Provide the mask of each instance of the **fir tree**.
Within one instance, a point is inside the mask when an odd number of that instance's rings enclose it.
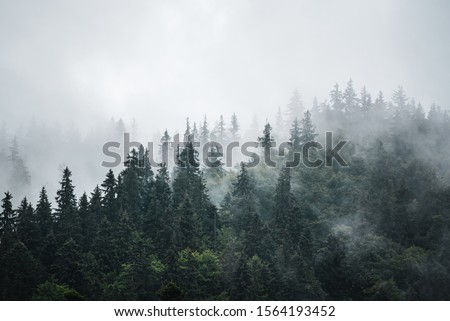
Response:
[[[238,141],[240,137],[239,134],[240,126],[238,120],[238,119],[235,113],[234,112],[231,118],[229,131],[230,133],[230,139],[233,141]]]
[[[288,120],[289,122],[293,121],[296,117],[298,117],[302,114],[303,110],[303,105],[299,91],[295,89],[291,97],[289,104],[287,105],[288,111]]]
[[[109,220],[113,222],[117,221],[117,183],[116,179],[112,170],[110,169],[107,174],[105,179],[101,185],[103,194],[102,203],[106,216]]]
[[[2,200],[2,206],[1,204],[2,210],[0,220],[0,237],[4,234],[8,232],[12,232],[15,228],[15,212],[13,209],[11,199],[13,198],[11,194],[9,192],[5,192],[4,194],[5,196]]]
[[[311,114],[309,110],[304,113],[304,117],[301,122],[301,127],[300,131],[299,140],[300,144],[305,144],[305,143],[314,141],[314,140],[317,135],[315,132],[315,127],[312,122],[311,118]]]
[[[22,201],[17,211],[17,234],[19,238],[25,245],[29,250],[35,254],[39,244],[35,241],[39,241],[39,231],[34,213],[34,210],[32,206],[25,197]]]
[[[207,120],[206,116],[205,114],[204,119],[201,127],[200,134],[200,141],[202,145],[206,144],[209,140],[209,138],[210,132],[209,132]]]
[[[56,214],[57,224],[57,234],[59,239],[63,242],[71,237],[74,241],[79,242],[81,238],[81,229],[80,218],[77,209],[77,203],[71,178],[72,174],[67,166],[63,171],[63,176],[60,184],[60,188],[57,192],[56,202],[57,204]]]
[[[291,146],[294,151],[298,151],[300,150],[301,138],[301,131],[300,124],[297,118],[295,118],[290,131],[290,142]]]

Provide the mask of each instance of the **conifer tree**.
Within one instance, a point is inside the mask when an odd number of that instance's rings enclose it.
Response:
[[[297,118],[295,118],[290,131],[290,141],[291,147],[294,151],[298,151],[300,150],[301,140],[301,131],[300,124]]]
[[[2,200],[2,210],[0,218],[0,237],[4,234],[8,232],[12,232],[15,228],[15,212],[13,209],[11,199],[13,198],[11,194],[9,192],[5,192],[4,194],[5,196]]]
[[[353,82],[351,78],[347,83],[347,86],[345,90],[343,95],[343,99],[345,107],[344,106],[345,110],[344,111],[348,114],[349,112],[354,114],[357,110],[357,96],[353,87]]]
[[[60,188],[57,192],[56,202],[57,206],[55,214],[57,219],[57,235],[59,240],[63,242],[71,238],[76,242],[81,241],[81,224],[79,215],[77,209],[77,202],[71,177],[73,175],[67,166],[63,171],[63,176],[60,184]]]
[[[301,122],[301,126],[299,138],[300,144],[305,144],[305,143],[314,141],[314,140],[317,135],[315,132],[315,127],[311,119],[311,114],[309,110],[304,113],[304,117]]]
[[[53,230],[53,225],[54,223],[52,215],[51,203],[49,202],[46,189],[42,187],[36,207],[36,218],[38,223],[38,227],[40,232],[40,240],[45,240]]]
[[[331,104],[332,109],[338,112],[343,112],[344,110],[343,94],[342,93],[339,88],[339,85],[336,83],[333,90],[330,92]]]
[[[117,198],[117,181],[111,168],[107,174],[105,179],[101,185],[103,194],[102,203],[106,216],[109,220],[113,222],[117,221],[117,201],[116,196]]]
[[[303,112],[303,104],[299,91],[295,89],[291,97],[289,104],[287,105],[288,111],[288,121],[291,122],[297,117],[299,117]]]
[[[230,139],[233,141],[238,141],[240,137],[239,134],[240,126],[238,120],[238,119],[235,113],[234,112],[231,118],[229,131],[230,133]]]
[[[17,234],[19,238],[32,253],[36,254],[36,251],[39,244],[37,242],[39,239],[39,232],[34,212],[32,205],[28,201],[26,196],[22,201],[17,211]]]
[[[209,141],[209,137],[210,133],[208,127],[208,125],[206,116],[205,114],[204,118],[200,131],[200,141],[202,145],[203,145]]]

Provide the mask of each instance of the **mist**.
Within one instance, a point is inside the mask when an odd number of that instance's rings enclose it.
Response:
[[[254,114],[260,115],[262,121],[273,114],[272,110],[286,105],[293,89],[298,87],[305,102],[310,105],[314,97],[324,100],[335,82],[344,83],[350,78],[367,87],[369,91],[390,93],[401,84],[427,107],[434,103],[447,107],[450,102],[447,91],[450,48],[448,37],[449,23],[447,18],[450,6],[447,1],[381,1],[366,3],[358,1],[228,1],[224,3],[217,1],[135,1],[131,4],[120,1],[79,1],[75,2],[43,1],[36,3],[21,1],[2,1],[0,9],[0,104],[2,119],[17,128],[33,118],[47,122],[57,121],[87,131],[109,117],[122,118],[128,122],[135,118],[141,123],[142,134],[149,135],[162,127],[183,127],[185,118],[201,119],[205,113],[216,119],[221,114],[239,112],[243,121],[250,122]]]
[[[449,90],[450,78],[449,3],[445,1],[230,1],[80,1],[0,1],[0,191],[3,195],[0,225],[0,267],[9,266],[9,246],[19,246],[34,278],[17,284],[18,292],[0,277],[1,299],[29,299],[154,300],[159,299],[228,300],[448,300],[450,296],[450,210],[450,142]],[[206,150],[220,165],[216,167],[190,165],[205,158],[205,152],[190,144],[214,142],[225,146],[233,142],[257,142],[254,152],[263,161],[253,168],[254,157],[235,152],[223,156],[213,148]],[[178,134],[187,145],[169,148],[172,162],[150,166],[146,152],[159,162],[163,146]],[[347,165],[327,160],[327,132],[331,132],[335,145],[345,140],[341,153]],[[109,142],[119,142],[120,163],[109,171],[103,146]],[[297,155],[324,161],[318,166],[286,166]],[[185,281],[197,277],[204,262],[210,262],[207,279],[198,278],[194,287]],[[125,133],[144,148],[122,151]],[[304,153],[307,143],[314,143],[316,150]],[[267,154],[277,163],[273,167],[264,161]],[[284,156],[276,149],[286,141]],[[11,235],[17,241],[1,243]],[[153,152],[143,149],[153,142]],[[37,242],[23,230],[37,235]],[[183,266],[188,261],[198,265]],[[141,278],[143,271],[151,278]]]

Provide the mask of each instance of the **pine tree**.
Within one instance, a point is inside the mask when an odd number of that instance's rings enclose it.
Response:
[[[205,114],[204,119],[201,127],[200,134],[200,141],[202,145],[206,144],[209,140],[209,138],[210,132],[209,132],[207,120],[206,116]]]
[[[345,107],[344,106],[345,110],[344,110],[347,114],[350,113],[355,113],[357,110],[357,96],[353,87],[353,82],[351,78],[347,83],[347,86],[345,90],[343,95],[343,99]]]
[[[314,141],[314,140],[317,135],[315,132],[315,127],[312,122],[311,118],[311,114],[309,110],[304,113],[304,117],[301,122],[301,126],[299,138],[300,142],[300,144],[305,144],[305,143]]]
[[[80,219],[81,232],[82,236],[82,240],[80,244],[82,244],[84,249],[88,249],[89,245],[88,247],[90,236],[88,230],[91,226],[90,224],[92,220],[91,219],[91,214],[89,210],[89,202],[86,193],[84,192],[80,198],[78,204],[78,212]]]
[[[184,135],[184,142],[186,143],[192,141],[191,133],[191,129],[189,121],[189,118],[186,118],[186,127]]]
[[[231,204],[231,219],[232,225],[236,233],[242,237],[243,249],[247,256],[251,256],[256,254],[261,255],[262,253],[262,248],[261,241],[264,237],[264,232],[262,223],[256,210],[254,194],[253,193],[254,189],[253,182],[251,181],[249,173],[245,165],[241,162],[241,170],[237,177],[237,182],[233,184],[233,188]]]
[[[77,209],[77,203],[71,178],[72,174],[67,166],[63,171],[63,176],[60,184],[60,188],[57,192],[56,202],[57,204],[56,214],[57,222],[57,235],[59,240],[63,242],[71,238],[78,243],[81,239],[81,227],[80,218]]]
[[[126,212],[129,217],[138,227],[142,227],[142,213],[141,211],[143,207],[143,192],[144,188],[142,172],[142,168],[139,168],[139,155],[137,151],[133,149],[127,157],[125,164],[126,168],[122,171],[121,175],[123,178],[121,189],[120,202],[121,209]]]
[[[144,152],[141,144],[141,151],[140,155],[144,155],[140,158],[139,175],[141,182],[141,188],[142,208],[142,212],[146,212],[152,200],[153,194],[154,178],[154,174],[150,163],[149,156],[149,152],[147,148]]]
[[[343,112],[344,110],[343,96],[341,91],[339,89],[339,85],[336,83],[333,90],[330,92],[331,104],[332,109],[338,112]]]
[[[174,171],[174,178],[172,186],[173,192],[173,208],[175,212],[177,212],[181,204],[185,201],[186,195],[189,196],[192,206],[200,221],[200,230],[209,235],[213,228],[214,222],[214,216],[215,212],[211,210],[215,207],[211,203],[211,202],[207,193],[206,186],[202,173],[199,168],[198,157],[198,152],[193,148],[191,143],[181,150],[180,155],[180,159],[184,165],[176,167]]]
[[[312,114],[316,115],[315,116],[319,115],[319,114],[321,111],[321,107],[318,102],[317,97],[314,97],[312,106],[311,110]]]
[[[169,143],[171,139],[171,137],[168,132],[167,129],[164,132],[163,137],[162,135],[160,142],[162,143],[160,144]]]
[[[178,224],[179,228],[178,233],[178,244],[180,249],[190,248],[191,249],[197,249],[199,245],[200,226],[199,218],[193,207],[192,202],[187,194],[185,198],[178,208],[177,214],[179,222]]]
[[[253,186],[252,186],[248,170],[244,163],[241,163],[240,172],[237,176],[237,180],[236,183],[233,183],[233,190],[232,195],[242,197],[250,195],[253,191]]]
[[[26,196],[22,201],[17,211],[17,234],[19,238],[31,252],[35,254],[38,246],[39,234],[39,230],[37,225],[33,207],[28,201]]]
[[[166,129],[164,132],[164,133],[160,140],[160,147],[159,152],[162,158],[162,162],[164,162],[168,163],[169,161],[169,155],[171,150],[172,150],[170,145],[171,139],[171,137]]]
[[[38,252],[39,250],[38,258],[47,269],[53,264],[56,250],[56,242],[53,230],[55,224],[52,212],[51,204],[48,199],[47,193],[45,187],[43,187],[40,193],[38,202],[36,206],[36,211],[35,215],[36,217],[39,234],[39,238],[35,241],[39,246]]]
[[[240,137],[239,134],[240,126],[238,120],[238,119],[235,113],[234,112],[231,118],[229,131],[230,133],[230,139],[233,141],[238,141]]]
[[[295,89],[288,105],[287,104],[288,114],[288,120],[289,122],[293,121],[296,117],[298,117],[302,114],[303,110],[303,105],[299,91]]]
[[[19,149],[16,137],[14,137],[10,149],[10,153],[9,157],[11,172],[10,171],[9,185],[14,192],[22,192],[26,186],[30,186],[30,175],[28,169],[25,164],[24,160],[20,157]]]
[[[226,126],[223,115],[220,115],[219,121],[216,126],[215,131],[215,136],[218,142],[222,144],[227,140],[226,130]]]
[[[275,193],[275,205],[273,219],[273,224],[275,228],[280,231],[280,235],[287,235],[286,231],[293,223],[291,216],[291,179],[290,168],[282,168],[278,180],[278,182]]]
[[[117,209],[117,183],[116,179],[112,170],[110,169],[107,174],[105,179],[101,185],[103,194],[102,203],[106,216],[111,222],[117,221],[118,214]]]
[[[405,107],[406,107],[408,98],[406,96],[402,86],[399,86],[397,90],[393,92],[392,101],[394,102],[395,106],[396,107],[401,109]]]
[[[199,142],[200,135],[199,134],[197,127],[196,122],[194,122],[192,132],[193,141],[195,142]]]
[[[40,233],[40,239],[45,240],[53,230],[53,223],[54,225],[52,214],[51,204],[48,199],[47,193],[45,187],[42,187],[39,198],[36,208],[36,217]]]
[[[41,277],[41,270],[39,264],[23,243],[9,233],[4,234],[0,243],[0,300],[30,300],[34,291]]]
[[[385,102],[383,93],[380,91],[375,101],[373,109],[378,115],[383,116],[384,113],[386,108],[386,102]]]
[[[274,138],[271,134],[272,129],[271,124],[267,122],[264,128],[263,132],[263,136],[258,138],[259,141],[263,149],[264,157],[266,161],[266,164],[269,165],[269,160],[271,155],[271,151],[272,143],[274,142]]]
[[[293,150],[294,151],[299,151],[301,146],[301,140],[300,135],[301,137],[301,131],[300,124],[297,118],[295,118],[290,131],[290,143]]]
[[[175,247],[176,245],[175,226],[176,222],[171,205],[172,199],[172,194],[167,166],[163,164],[156,175],[154,192],[155,194],[154,202],[149,210],[148,221],[144,222],[146,226],[147,231],[154,241],[155,247],[159,257],[163,259],[166,262],[170,261],[170,257],[174,257],[176,253]]]
[[[365,86],[364,86],[361,91],[361,96],[360,100],[362,112],[366,114],[370,112],[372,108],[372,98],[370,94],[371,93],[368,93]]]
[[[4,194],[5,196],[2,200],[2,204],[1,206],[3,210],[2,210],[0,218],[0,237],[5,234],[5,233],[14,231],[15,227],[15,220],[16,222],[15,212],[13,209],[11,199],[13,198],[11,194],[9,192],[5,192]]]

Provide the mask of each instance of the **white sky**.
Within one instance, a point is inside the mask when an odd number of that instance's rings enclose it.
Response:
[[[254,0],[190,1],[42,1],[0,0],[0,121],[17,124],[33,117],[46,121],[69,121],[81,129],[87,129],[100,120],[122,117],[127,121],[137,117],[142,131],[150,133],[167,127],[182,129],[186,115],[199,121],[206,112],[212,120],[222,113],[227,119],[235,111],[245,123],[257,112],[262,119],[273,116],[280,105],[285,106],[294,88],[298,87],[308,108],[316,95],[320,100],[326,99],[335,81],[343,86],[351,76],[358,91],[364,84],[374,96],[381,88],[389,99],[397,85],[403,85],[406,93],[427,106],[434,102],[446,108],[450,105],[449,85],[450,81],[450,2],[437,0],[427,1],[312,1],[260,1]]]

